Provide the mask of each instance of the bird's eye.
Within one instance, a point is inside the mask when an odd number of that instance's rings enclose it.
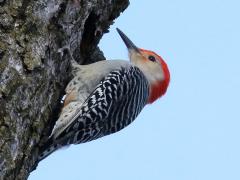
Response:
[[[153,62],[157,61],[156,60],[154,56],[149,56],[148,59]]]

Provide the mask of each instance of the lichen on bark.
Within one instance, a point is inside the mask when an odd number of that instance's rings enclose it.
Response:
[[[64,92],[64,88],[71,77],[69,62],[69,58],[65,55],[63,57],[58,53],[58,49],[70,43],[72,53],[79,63],[86,64],[105,59],[103,54],[97,46],[102,35],[107,32],[109,27],[113,22],[128,5],[128,0],[37,0],[0,0],[0,179],[26,179],[35,163],[38,152],[38,147],[47,137],[58,115],[60,107],[60,99]]]

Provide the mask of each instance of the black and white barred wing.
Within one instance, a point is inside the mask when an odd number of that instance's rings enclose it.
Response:
[[[118,131],[125,127],[133,121],[137,116],[143,108],[147,102],[149,91],[148,83],[145,77],[141,71],[136,67],[129,67],[131,68],[113,71],[109,73],[109,75],[104,78],[83,104],[78,113],[73,116],[73,120],[68,125],[61,133],[58,137],[60,139],[64,139],[64,144],[61,145],[84,143],[98,138]]]

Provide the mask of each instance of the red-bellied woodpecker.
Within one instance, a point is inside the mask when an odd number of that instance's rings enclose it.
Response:
[[[56,123],[49,138],[49,143],[41,153],[39,157],[39,161],[44,158],[57,149],[70,144],[77,144],[87,142],[116,132],[130,124],[138,115],[145,105],[153,102],[163,95],[166,91],[170,80],[170,74],[167,65],[161,57],[154,52],[138,48],[123,32],[118,29],[117,30],[128,49],[130,62],[122,60],[101,61],[88,65],[79,65],[73,62],[73,73],[74,77],[66,87],[66,97],[64,101],[64,105],[59,118]]]

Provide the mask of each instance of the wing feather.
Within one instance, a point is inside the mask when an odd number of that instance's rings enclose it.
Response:
[[[89,96],[83,104],[77,104],[77,102],[71,106],[75,106],[74,111],[70,113],[69,122],[64,125],[66,126],[59,128],[54,128],[52,135],[55,139],[64,139],[66,144],[66,137],[68,137],[67,144],[76,144],[93,140],[108,134],[118,131],[124,127],[132,122],[140,112],[147,102],[148,94],[148,83],[144,76],[141,72],[137,67],[132,67],[128,69],[124,68],[118,70],[112,71],[99,83],[95,89]],[[145,91],[138,97],[133,97],[139,94],[143,87]],[[136,101],[133,101],[133,98],[140,98],[140,100]],[[129,108],[133,108],[134,110],[129,111]],[[138,102],[140,104],[133,104],[134,102]],[[128,114],[130,111],[133,115]],[[121,121],[126,121],[124,122],[121,125]],[[70,107],[67,111],[71,111]],[[114,114],[111,112],[118,112],[119,112]],[[127,104],[127,107],[124,105]]]

